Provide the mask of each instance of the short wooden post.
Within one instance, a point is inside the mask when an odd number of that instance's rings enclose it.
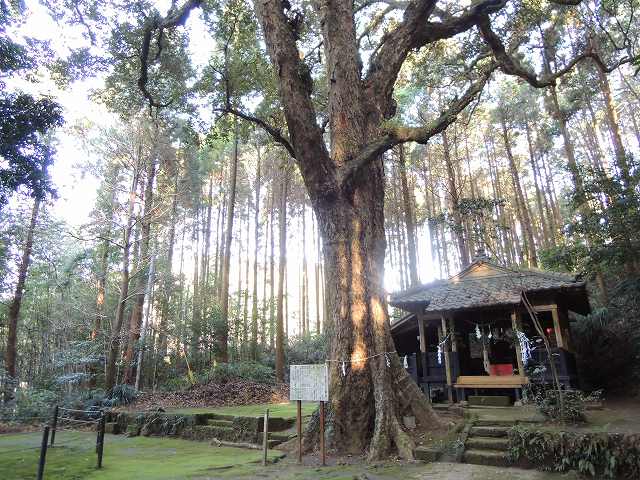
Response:
[[[50,446],[54,446],[56,432],[57,424],[57,420],[59,413],[59,407],[57,404],[54,408],[51,423],[51,433]]]
[[[268,440],[269,435],[268,430],[269,411],[267,408],[264,415],[263,438],[263,463],[262,461],[263,466],[266,466],[267,462]]]
[[[298,463],[302,464],[302,404],[301,400],[297,400],[297,431],[298,453]]]
[[[325,438],[325,402],[320,400],[320,439],[321,461],[321,465],[324,466],[326,465],[326,461]]]
[[[50,427],[45,425],[42,440],[41,445],[39,462],[37,476],[37,480],[42,480],[43,478],[45,465],[47,448],[48,444]]]
[[[98,426],[98,431],[97,454],[97,468],[100,469],[102,468],[103,456],[104,445],[105,425],[105,417],[103,413],[99,421]]]

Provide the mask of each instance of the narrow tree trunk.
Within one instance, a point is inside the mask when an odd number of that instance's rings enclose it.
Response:
[[[147,285],[150,260],[149,250],[151,233],[153,201],[153,192],[156,170],[156,154],[154,151],[149,159],[146,174],[146,183],[144,195],[144,202],[141,234],[140,257],[140,262],[141,268],[139,268],[135,300],[130,318],[129,333],[128,341],[125,356],[125,362],[126,368],[123,382],[133,386],[135,378],[135,367],[133,364],[133,360],[138,341],[140,337],[140,329],[142,324],[145,295]]]
[[[108,393],[115,384],[117,371],[116,364],[120,351],[120,340],[125,311],[125,306],[128,295],[129,285],[129,269],[131,242],[131,235],[133,227],[133,215],[136,197],[136,192],[139,179],[139,171],[134,171],[129,197],[127,217],[127,224],[125,228],[123,236],[122,255],[122,270],[120,284],[120,294],[116,310],[115,320],[112,329],[105,376],[105,389]]]
[[[451,214],[454,222],[453,229],[453,233],[456,239],[461,266],[463,268],[469,264],[469,253],[467,243],[464,234],[464,229],[462,219],[459,208],[459,197],[456,172],[450,154],[450,148],[447,134],[445,130],[442,134],[444,158],[447,174],[448,190],[451,207]]]
[[[165,269],[162,287],[162,298],[160,308],[159,337],[158,341],[159,347],[158,355],[161,357],[162,361],[167,354],[167,330],[169,322],[170,310],[170,303],[173,290],[173,282],[172,267],[174,251],[175,235],[175,229],[177,220],[178,186],[179,173],[176,168],[172,193],[171,213],[170,217],[166,248],[167,252]]]
[[[254,222],[255,233],[254,240],[253,284],[251,324],[251,359],[255,361],[258,359],[258,259],[260,239],[260,229],[259,218],[260,208],[261,166],[260,151],[258,147],[257,152],[257,161],[255,187]]]
[[[269,262],[270,292],[269,296],[270,300],[269,305],[269,344],[271,349],[275,348],[276,315],[275,310],[275,244],[274,226],[275,196],[275,189],[274,182],[272,180],[270,190],[270,210],[269,214],[270,234],[270,257]]]
[[[229,196],[225,234],[221,297],[221,321],[216,333],[217,343],[216,359],[221,362],[227,363],[228,359],[229,313],[229,277],[231,256],[230,254],[233,235],[233,224],[235,205],[237,175],[238,153],[238,125],[237,120],[234,116],[234,146],[229,183]]]
[[[289,166],[287,165],[284,169],[281,187],[280,203],[278,215],[279,225],[279,265],[278,286],[277,303],[276,326],[275,355],[275,374],[277,382],[284,382],[284,340],[285,336],[284,321],[284,286],[286,269],[287,233],[287,201],[289,182]]]
[[[512,152],[509,135],[505,119],[501,118],[502,133],[513,182],[514,193],[516,208],[518,214],[519,220],[525,241],[525,250],[527,253],[527,259],[530,266],[537,267],[537,260],[535,244],[532,229],[532,223],[523,193],[519,175]]]
[[[596,63],[596,69],[604,99],[606,116],[616,161],[616,165],[624,182],[627,187],[631,184],[631,175],[626,152],[622,140],[616,107],[608,78],[607,73],[599,63]]]
[[[398,148],[398,153],[399,173],[401,182],[405,224],[407,233],[408,255],[408,260],[410,283],[412,287],[419,284],[419,280],[417,268],[416,237],[413,205],[416,203],[412,193],[409,189],[404,148],[402,144]]]
[[[30,265],[34,234],[41,202],[40,198],[36,197],[33,204],[30,221],[27,229],[27,233],[18,270],[18,277],[13,298],[8,309],[7,322],[8,329],[5,356],[5,368],[8,376],[12,379],[17,379],[17,345],[18,323],[29,265]],[[5,401],[13,397],[13,392],[8,389],[5,393]]]

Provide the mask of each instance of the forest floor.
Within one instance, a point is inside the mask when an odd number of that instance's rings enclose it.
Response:
[[[305,457],[303,466],[299,465],[290,457],[264,467],[259,462],[262,452],[226,447],[215,447],[205,443],[154,437],[142,437],[106,436],[103,470],[96,470],[95,433],[75,432],[58,432],[56,439],[58,445],[47,452],[45,478],[59,480],[119,480],[126,478],[141,480],[176,480],[180,479],[201,480],[255,479],[274,480],[390,480],[400,478],[408,480],[502,480],[507,473],[510,480],[571,480],[579,478],[572,474],[557,474],[511,468],[507,469],[466,464],[438,463],[429,464],[394,462],[367,466],[361,459],[329,459],[329,467],[320,467],[316,456]],[[36,473],[41,433],[0,435],[0,479],[32,480]],[[276,460],[282,453],[269,451],[270,460]]]
[[[125,410],[140,411],[159,408],[170,410],[200,409],[270,403],[279,403],[288,402],[289,396],[288,384],[271,384],[256,382],[240,379],[234,379],[219,383],[211,382],[200,384],[196,384],[186,389],[167,392],[145,393]]]

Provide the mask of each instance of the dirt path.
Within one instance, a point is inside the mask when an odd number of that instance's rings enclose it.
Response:
[[[321,467],[310,465],[300,466],[290,459],[284,459],[280,463],[243,472],[233,470],[206,477],[194,477],[200,480],[219,480],[232,478],[240,480],[257,479],[270,480],[422,480],[576,480],[580,478],[575,473],[564,474],[541,472],[534,470],[526,470],[514,468],[504,468],[454,463],[434,463],[430,464],[410,463],[395,463],[379,465],[370,465],[356,464]]]

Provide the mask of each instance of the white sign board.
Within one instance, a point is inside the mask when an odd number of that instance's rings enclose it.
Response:
[[[317,365],[290,365],[290,400],[313,401],[328,401],[329,379],[328,372],[328,368],[326,364],[321,364]]]

